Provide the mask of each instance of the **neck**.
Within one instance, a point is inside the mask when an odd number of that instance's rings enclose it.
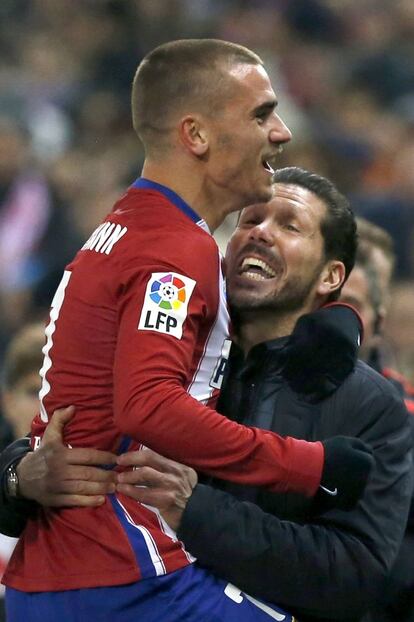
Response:
[[[288,336],[292,333],[297,322],[300,317],[315,310],[321,306],[322,301],[317,300],[313,300],[313,304],[309,301],[296,310],[270,309],[258,309],[246,312],[241,312],[238,319],[238,331],[237,340],[239,345],[247,356],[251,348],[260,343],[283,337]]]
[[[183,163],[179,158],[172,162],[170,158],[161,162],[147,159],[144,164],[142,171],[142,176],[152,181],[166,186],[178,194],[207,224],[211,232],[221,225],[226,215],[241,208],[235,201],[233,197],[229,199],[224,191],[221,197],[217,188],[210,188],[202,171],[202,165],[197,162],[187,161]]]
[[[238,343],[246,355],[256,344],[286,336],[291,334],[297,320],[303,314],[302,310],[296,314],[271,312],[258,311],[245,313],[240,318],[240,323],[238,331]]]

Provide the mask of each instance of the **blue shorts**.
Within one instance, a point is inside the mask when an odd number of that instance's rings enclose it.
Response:
[[[282,622],[295,622],[293,617],[275,606],[253,598],[245,594],[232,585],[216,578],[210,573],[193,564],[171,574],[147,579],[129,585],[51,592],[26,593],[10,588],[6,588],[6,609],[8,622],[270,622],[274,620]]]

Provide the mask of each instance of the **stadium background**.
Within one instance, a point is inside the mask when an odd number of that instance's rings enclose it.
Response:
[[[355,212],[384,227],[393,237],[398,258],[387,335],[401,371],[414,380],[414,0],[0,0],[0,362],[12,337],[28,322],[44,318],[63,268],[130,183],[138,176],[144,155],[132,130],[129,104],[131,79],[142,56],[156,45],[172,39],[191,37],[218,37],[246,45],[262,55],[280,101],[280,114],[293,132],[293,139],[280,158],[280,166],[299,165],[332,178],[351,201]],[[0,539],[0,574],[14,543],[4,537]],[[235,219],[228,220],[215,235],[223,250]],[[11,439],[0,413],[0,446]],[[0,621],[4,617],[0,597]]]
[[[351,200],[355,211],[387,229],[393,235],[398,255],[392,310],[387,330],[402,370],[414,378],[413,278],[414,263],[414,2],[408,0],[138,0],[1,0],[0,11],[0,355],[17,329],[28,320],[43,316],[62,268],[127,186],[139,174],[143,153],[131,127],[129,104],[130,85],[135,68],[144,54],[156,45],[175,38],[218,37],[245,44],[262,55],[281,101],[280,112],[293,132],[293,141],[285,150],[279,165],[297,164],[331,177]],[[232,225],[228,221],[216,235],[223,248]]]

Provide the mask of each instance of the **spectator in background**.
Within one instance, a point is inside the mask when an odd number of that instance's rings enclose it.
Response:
[[[9,344],[5,354],[4,361],[1,372],[1,419],[2,429],[1,446],[3,447],[11,441],[26,435],[30,430],[31,421],[38,412],[40,381],[39,371],[43,363],[43,356],[42,349],[45,343],[44,326],[41,322],[26,325],[18,331]],[[0,534],[0,576],[2,576],[13,549],[17,540]],[[4,600],[4,590],[0,591],[0,622],[5,621]]]
[[[280,166],[298,165],[330,177],[353,199],[360,213],[386,228],[396,242],[396,278],[411,279],[414,274],[413,240],[414,224],[413,157],[414,139],[413,97],[414,87],[414,13],[412,0],[396,2],[373,2],[310,0],[258,0],[254,3],[237,0],[225,3],[218,0],[173,0],[169,2],[136,0],[73,3],[69,0],[52,1],[24,0],[0,3],[0,111],[8,99],[7,112],[18,115],[28,129],[32,150],[41,174],[54,184],[55,173],[59,168],[58,196],[72,159],[82,170],[68,181],[65,200],[57,206],[84,241],[111,206],[105,198],[129,184],[142,163],[143,153],[137,151],[128,115],[131,67],[150,49],[167,40],[185,37],[214,37],[231,40],[259,50],[283,94],[281,112],[296,139],[282,156]],[[3,316],[7,314],[12,324],[1,336],[4,344],[33,311],[37,313],[39,297],[37,293],[27,313],[21,311],[11,298],[3,299]],[[101,213],[85,222],[84,205],[102,202]],[[60,267],[66,262],[61,256],[65,239],[60,236],[54,257]],[[408,342],[401,341],[400,359],[412,360]],[[29,284],[24,295],[31,299],[34,284]],[[26,309],[26,300],[18,304]],[[53,197],[52,212],[57,205]]]
[[[386,314],[389,308],[390,302],[390,291],[396,260],[393,239],[384,229],[361,217],[357,217],[358,246],[367,256],[378,275],[379,282],[382,292],[381,308],[381,313]]]
[[[0,299],[0,315],[1,319],[0,344],[6,342],[9,334],[13,334],[33,313],[33,303],[36,299],[37,288],[42,288],[44,284],[57,269],[61,275],[65,264],[79,245],[80,239],[67,217],[65,208],[49,181],[35,162],[28,132],[18,122],[1,116],[0,121]],[[48,296],[48,303],[42,308],[46,311],[51,301]]]
[[[51,211],[51,197],[49,188],[42,174],[30,163],[30,146],[28,134],[18,123],[4,118],[0,118],[0,281],[2,324],[12,328],[16,327],[24,314],[27,292],[40,276],[41,269],[35,253],[45,234]]]
[[[29,434],[32,420],[38,412],[39,404],[40,377],[39,372],[43,363],[43,354],[42,349],[45,344],[45,329],[43,323],[33,323],[25,326],[18,331],[10,343],[5,354],[2,372],[2,415],[9,425],[11,429],[13,440]]]
[[[395,260],[392,239],[386,231],[360,217],[357,221],[359,239],[356,263],[352,272],[342,291],[341,300],[353,305],[359,312],[363,320],[364,326],[364,340],[361,346],[360,354],[362,359],[392,382],[403,396],[408,410],[414,414],[414,388],[406,378],[393,368],[394,363],[392,351],[387,341],[384,337],[384,329],[391,302],[391,282]]]
[[[414,388],[404,377],[386,365],[384,359],[386,341],[383,334],[384,324],[390,304],[390,285],[395,257],[393,253],[392,240],[384,230],[365,220],[358,219],[359,245],[356,262],[352,272],[342,291],[341,300],[352,304],[360,313],[364,326],[364,339],[360,352],[363,359],[392,383],[403,397],[408,411],[412,415],[410,419],[414,447]],[[412,622],[414,618],[414,499],[413,495],[407,527],[401,548],[392,571],[383,589],[378,607],[371,613],[372,619],[378,622]]]

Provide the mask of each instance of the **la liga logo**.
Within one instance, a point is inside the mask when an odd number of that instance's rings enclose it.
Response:
[[[164,310],[171,310],[178,311],[185,302],[187,298],[185,284],[180,278],[171,274],[167,274],[152,283],[150,296],[151,300]]]
[[[183,333],[183,325],[187,317],[188,305],[197,282],[186,276],[173,272],[157,272],[152,273],[147,283],[143,305],[141,311],[138,330],[146,330],[166,334],[181,340]]]

